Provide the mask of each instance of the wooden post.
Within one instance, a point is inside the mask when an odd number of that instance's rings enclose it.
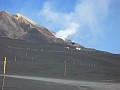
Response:
[[[16,61],[16,55],[15,57],[15,63]]]
[[[32,56],[32,60],[33,62],[33,58]]]
[[[23,61],[23,56],[22,58],[22,63]]]
[[[65,64],[64,71],[64,78],[66,75],[66,61],[65,59],[64,64]]]
[[[73,63],[74,65],[74,61],[73,59]]]
[[[9,50],[9,55],[10,53],[10,48]]]

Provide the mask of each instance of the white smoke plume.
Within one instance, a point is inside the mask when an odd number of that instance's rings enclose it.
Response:
[[[64,39],[62,40],[67,39],[67,37],[70,37],[68,36],[75,34],[79,29],[80,25],[76,23],[70,23],[70,25],[66,28],[62,30],[59,30],[56,34],[55,36],[59,38],[60,38]]]
[[[56,33],[56,37],[64,39],[68,38],[70,36],[76,36],[75,34],[79,33],[84,30],[82,27],[88,27],[88,32],[91,32],[86,36],[99,36],[99,35],[102,31],[101,32],[100,24],[105,17],[107,16],[109,8],[110,2],[110,0],[79,0],[74,7],[74,10],[70,12],[66,13],[56,11],[54,7],[54,4],[50,2],[49,1],[44,3],[43,7],[40,11],[38,15],[42,18],[43,18],[43,20],[47,22],[46,24],[49,28],[54,30],[58,29],[60,30]],[[84,37],[84,35],[81,35],[81,37]],[[60,28],[65,28],[63,29]]]

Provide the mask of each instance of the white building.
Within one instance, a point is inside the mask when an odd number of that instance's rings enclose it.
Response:
[[[76,50],[81,50],[81,48],[77,47],[76,46]]]

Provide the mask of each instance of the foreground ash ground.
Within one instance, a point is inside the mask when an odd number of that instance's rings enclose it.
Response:
[[[55,37],[50,31],[45,28],[38,25],[20,14],[14,15],[12,15],[6,12],[2,11],[0,13],[0,47],[0,86],[2,82],[3,66],[3,62],[5,55],[7,58],[7,65],[5,83],[5,89],[14,90],[27,90],[25,89],[34,90],[34,89],[41,90],[57,90],[55,89],[62,90],[120,90],[120,85],[119,87],[120,81],[120,54],[115,54],[103,51],[87,48],[76,43],[74,43],[70,41],[65,41],[61,39]]]

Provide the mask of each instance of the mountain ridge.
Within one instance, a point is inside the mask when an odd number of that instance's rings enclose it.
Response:
[[[13,15],[5,11],[0,11],[0,36],[2,37],[6,37],[16,39],[26,40],[39,42],[42,41],[50,43],[56,43],[65,44],[78,47],[80,47],[82,46],[76,43],[74,43],[70,41],[61,39],[62,38],[56,38],[55,35],[46,28],[39,25],[33,21],[23,15],[19,13],[15,15]]]

